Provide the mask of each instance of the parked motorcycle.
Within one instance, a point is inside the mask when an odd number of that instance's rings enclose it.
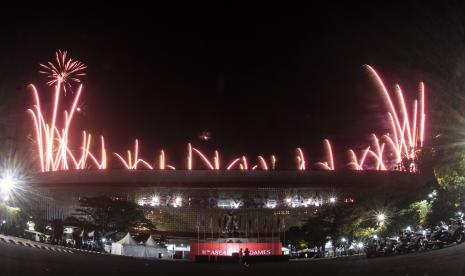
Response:
[[[437,226],[427,234],[426,241],[423,242],[423,246],[425,249],[440,248],[444,246],[455,242],[456,244],[462,243],[465,239],[464,225],[462,220],[456,219],[451,219],[449,225],[448,225],[441,221],[441,225]]]
[[[396,252],[399,254],[403,254],[420,251],[423,249],[422,245],[425,238],[424,234],[422,229],[419,230],[415,232],[411,231],[407,231],[403,233],[404,234],[399,237],[399,240],[398,244],[396,248]]]

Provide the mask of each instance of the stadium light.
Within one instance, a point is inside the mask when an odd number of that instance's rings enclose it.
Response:
[[[0,181],[0,192],[5,195],[8,195],[14,187],[16,183],[16,182],[13,177],[9,174],[7,174],[1,178]]]
[[[384,213],[381,213],[377,214],[376,218],[379,223],[384,223],[386,219],[386,215]]]
[[[177,196],[175,199],[173,206],[176,208],[177,207],[181,207],[182,205],[182,198],[181,196]]]
[[[13,174],[8,171],[7,171],[2,175],[0,177],[0,194],[1,198],[4,202],[9,201],[11,195],[13,191],[17,185],[17,182],[13,175]]]
[[[156,196],[153,196],[150,204],[151,206],[155,206],[160,205],[160,200],[159,196],[155,195]]]

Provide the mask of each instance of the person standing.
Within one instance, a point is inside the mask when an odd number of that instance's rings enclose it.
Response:
[[[250,252],[248,248],[246,248],[244,252],[243,262],[246,267],[250,266],[249,265],[249,260]]]
[[[243,255],[243,251],[241,247],[238,254],[239,254],[239,264],[242,264]]]

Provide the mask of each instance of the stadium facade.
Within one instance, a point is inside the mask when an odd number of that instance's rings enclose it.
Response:
[[[79,205],[79,199],[83,197],[106,196],[133,201],[143,207],[148,218],[154,222],[158,232],[171,236],[185,236],[208,238],[236,235],[240,237],[272,237],[280,234],[290,227],[300,225],[309,217],[316,214],[321,206],[328,204],[362,204],[367,206],[404,205],[415,198],[423,198],[430,190],[432,178],[424,175],[389,171],[223,171],[161,171],[104,170],[100,171],[67,171],[35,174],[29,181],[29,185],[38,193],[38,208],[42,210],[46,219],[58,219],[68,217]]]

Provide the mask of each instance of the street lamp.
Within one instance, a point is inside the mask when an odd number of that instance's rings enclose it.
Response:
[[[330,197],[329,200],[330,203],[335,203],[336,201],[336,197]]]

